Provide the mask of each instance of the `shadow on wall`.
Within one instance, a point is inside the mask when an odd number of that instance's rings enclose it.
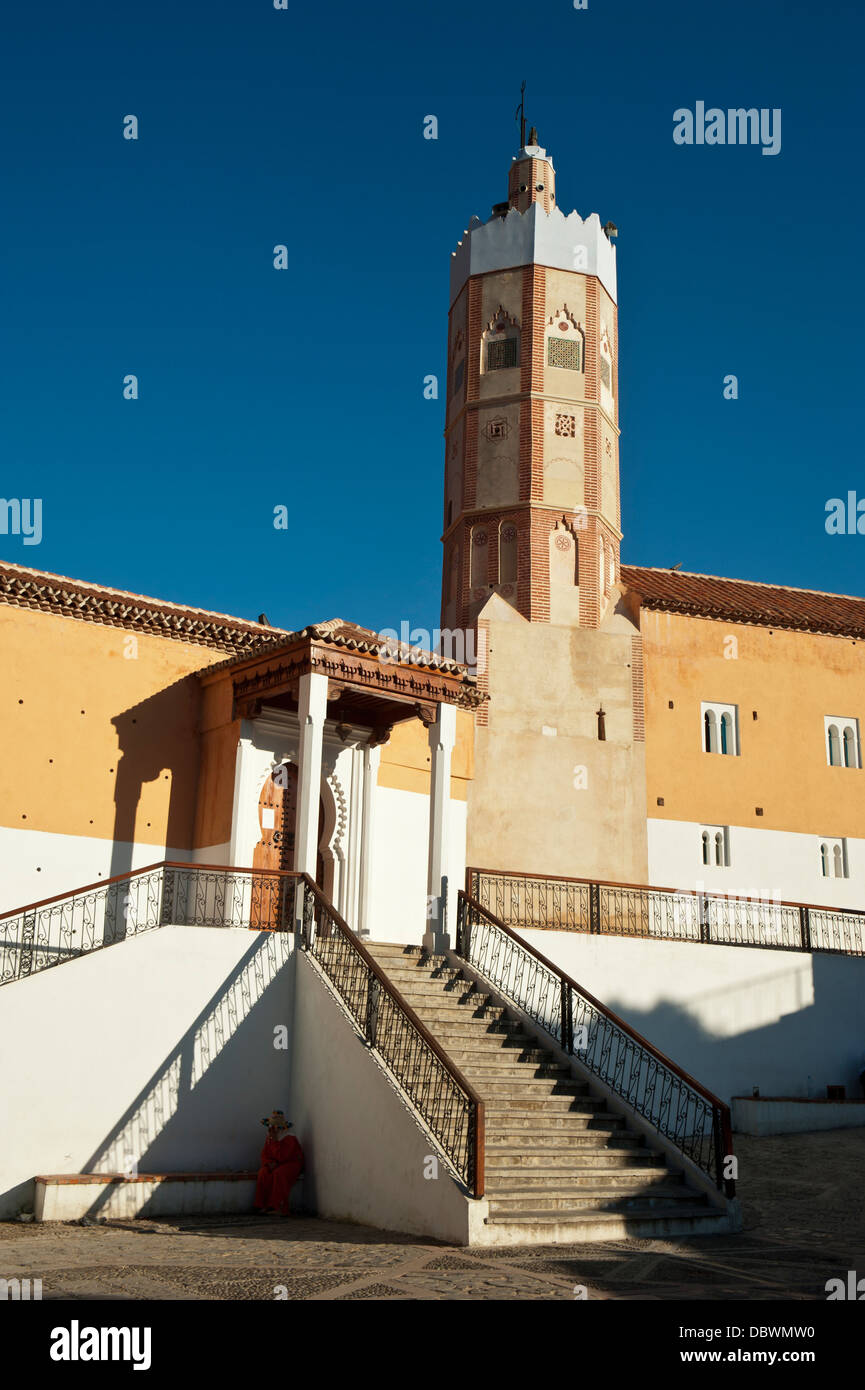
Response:
[[[697,995],[695,1006],[709,1000],[713,1012],[730,1010],[730,1024],[743,1009],[743,997],[751,991],[775,990],[792,1008],[770,1023],[725,1035],[705,1027],[690,1010],[677,1003],[663,1002],[645,1011],[617,998],[606,997],[604,1003],[681,1067],[729,1104],[732,1095],[750,1095],[756,1085],[763,1096],[826,1097],[826,1085],[845,1084],[848,1099],[860,1098],[859,1074],[865,1065],[865,1027],[862,1016],[862,998],[865,991],[865,960],[819,955],[811,956],[810,989],[806,989],[801,969],[802,956],[796,954],[797,965],[763,977],[748,985],[730,985]]]
[[[137,828],[139,838],[148,843],[148,832],[153,832],[153,862],[163,859],[167,848],[192,846],[200,746],[198,727],[202,689],[196,676],[190,674],[112,718],[120,749],[114,789],[115,806],[112,857],[109,877],[130,872]],[[169,782],[168,807],[163,829],[138,822],[143,786],[164,779]]]
[[[295,959],[287,937],[271,933],[258,933],[247,951],[109,1133],[81,1167],[81,1172],[251,1171],[257,1169],[263,1137],[260,1119],[276,1106],[288,1109]],[[109,1188],[90,1205],[89,1214],[96,1217],[111,1193]],[[277,1027],[287,1028],[286,1047],[277,1047]]]

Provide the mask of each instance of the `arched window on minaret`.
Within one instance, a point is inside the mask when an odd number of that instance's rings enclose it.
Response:
[[[470,581],[473,599],[485,597],[489,581],[489,555],[488,534],[486,528],[482,526],[472,529]]]
[[[548,366],[581,372],[585,372],[585,333],[575,316],[564,306],[550,316],[546,332],[547,339],[546,362]]]
[[[854,730],[850,725],[844,728],[843,737],[844,766],[849,768],[857,766],[856,753],[856,743]]]
[[[603,536],[599,536],[599,594],[602,601],[606,588],[606,576],[605,549]]]
[[[450,372],[450,394],[452,398],[463,391],[465,382],[465,340],[461,328],[455,335],[451,351]]]
[[[615,415],[613,392],[613,355],[609,332],[606,325],[602,324],[600,343],[599,364],[600,390],[600,398],[601,404],[611,416]]]
[[[499,530],[499,585],[514,584],[517,579],[517,529],[511,521],[502,521]]]
[[[707,752],[718,752],[718,732],[716,716],[714,710],[706,710],[704,717],[704,747]]]
[[[497,370],[520,367],[520,329],[516,319],[501,306],[496,315],[489,322],[482,335],[481,346],[481,371],[485,373]]]

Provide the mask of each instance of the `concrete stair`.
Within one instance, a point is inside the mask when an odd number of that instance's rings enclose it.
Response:
[[[446,956],[431,956],[418,947],[366,942],[367,948],[449,1057],[484,1099],[486,1116],[485,1194],[489,1205],[487,1225],[490,1244],[567,1243],[630,1236],[644,1237],[714,1233],[728,1229],[726,1214],[667,1164],[664,1153],[651,1149],[641,1132],[630,1128],[626,1117],[608,1109],[606,1100],[573,1076],[568,1065],[530,1034],[515,1013],[496,1003],[492,994],[465,976]]]

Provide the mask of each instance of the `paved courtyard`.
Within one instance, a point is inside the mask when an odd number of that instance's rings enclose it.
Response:
[[[865,1130],[759,1139],[737,1136],[744,1232],[735,1236],[681,1240],[621,1240],[597,1245],[526,1247],[472,1251],[363,1227],[308,1218],[213,1217],[83,1225],[0,1223],[0,1277],[43,1278],[43,1299],[272,1300],[279,1296],[307,1300],[573,1300],[578,1285],[595,1299],[825,1300],[825,1282],[851,1269],[865,1272],[865,1204],[862,1200]]]

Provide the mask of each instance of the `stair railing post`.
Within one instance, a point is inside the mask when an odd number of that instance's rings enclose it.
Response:
[[[706,943],[710,942],[709,901],[708,895],[701,893],[699,898],[700,912],[700,941]]]
[[[600,885],[596,883],[591,883],[589,887],[590,931],[591,934],[601,934],[600,892]]]
[[[807,906],[801,906],[799,910],[800,920],[800,935],[802,948],[807,951],[811,951],[810,911]]]
[[[371,1048],[376,1046],[381,988],[380,982],[371,968],[367,970],[367,996],[365,1022],[365,1035],[367,1043]]]

